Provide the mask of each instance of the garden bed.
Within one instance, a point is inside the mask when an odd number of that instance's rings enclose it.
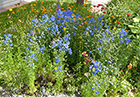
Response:
[[[139,29],[140,22],[139,9],[134,9],[127,7],[123,7],[130,3],[124,2],[120,0],[116,1],[116,2],[112,0],[106,7],[101,4],[93,5],[94,8],[102,8],[98,11],[102,14],[92,12],[91,4],[78,5],[74,3],[70,3],[66,2],[60,3],[48,1],[41,1],[33,2],[20,6],[20,4],[16,4],[17,8],[12,9],[12,8],[8,11],[0,14],[6,14],[5,20],[1,22],[0,29],[1,33],[0,34],[0,55],[0,74],[1,74],[0,78],[1,84],[7,85],[10,91],[20,95],[25,94],[29,96],[37,97],[43,95],[47,96],[47,91],[53,94],[61,94],[66,93],[70,96],[80,91],[81,95],[84,97],[110,97],[112,96],[117,97],[118,95],[123,96],[130,96],[132,91],[134,96],[139,97],[140,93],[139,91],[140,83],[139,84],[140,76],[139,70],[140,58],[140,51],[139,38],[140,34]],[[139,7],[139,5],[135,5],[135,7]],[[134,1],[135,3],[138,1]]]

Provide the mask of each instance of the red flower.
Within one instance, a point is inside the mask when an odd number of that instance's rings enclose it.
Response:
[[[103,7],[101,7],[101,9],[106,9]]]
[[[98,8],[100,6],[102,6],[102,4],[98,4]]]
[[[93,5],[93,7],[98,7],[95,5]]]
[[[128,68],[132,69],[132,66],[131,65],[127,65]]]
[[[127,15],[128,16],[132,16],[129,12]]]
[[[31,3],[28,4],[31,5]]]
[[[88,58],[87,61],[90,61]]]
[[[14,5],[17,6],[17,4]]]
[[[117,22],[117,24],[120,24],[120,22]]]
[[[20,3],[16,3],[19,5],[20,5]]]
[[[106,12],[102,12],[105,13],[106,15]]]
[[[123,72],[122,68],[121,71],[122,72]]]

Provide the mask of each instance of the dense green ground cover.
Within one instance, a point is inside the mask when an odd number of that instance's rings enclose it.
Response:
[[[59,7],[55,1],[47,1],[43,0],[45,1],[31,2],[30,4],[26,4],[20,7],[20,4],[16,4],[17,8],[11,9],[7,11],[0,14],[0,60],[0,81],[5,84],[12,83],[9,87],[14,92],[23,93],[27,92],[27,95],[32,95],[43,85],[45,85],[47,90],[53,93],[61,93],[66,92],[72,95],[76,91],[82,91],[83,97],[105,97],[113,94],[116,97],[117,95],[128,96],[128,91],[134,90],[136,94],[134,95],[138,97],[140,96],[140,72],[140,43],[139,45],[140,37],[140,8],[138,0],[129,1],[129,2],[122,0],[117,1],[113,0],[108,4],[106,8],[101,10],[103,13],[100,15],[95,13],[91,13],[92,8],[91,8],[90,4],[85,4],[82,6],[67,2],[61,3]],[[56,10],[60,8],[62,10]]]

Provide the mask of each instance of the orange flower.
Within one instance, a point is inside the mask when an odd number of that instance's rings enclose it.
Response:
[[[90,17],[93,17],[93,15],[90,15]]]
[[[20,8],[20,6],[17,7]]]
[[[89,18],[89,16],[86,17]]]
[[[11,23],[11,21],[8,22]]]
[[[47,12],[44,12],[44,14],[47,14]]]
[[[48,7],[51,9],[53,7]]]
[[[30,5],[33,6],[33,4]]]
[[[82,27],[80,24],[79,27]]]
[[[51,9],[51,13],[53,10],[54,9]]]
[[[75,20],[77,19],[73,18],[74,21],[77,21]]]
[[[121,71],[122,72],[123,72],[122,68]]]
[[[85,20],[85,18],[82,19]]]
[[[42,5],[44,2],[45,1],[41,1]]]
[[[89,9],[86,10],[89,11]]]
[[[132,69],[132,66],[131,65],[127,65],[128,68]]]
[[[132,16],[129,12],[127,15],[128,16]]]
[[[16,11],[19,12],[19,10]]]
[[[23,8],[26,9],[26,7]]]
[[[14,10],[12,13],[15,14]]]

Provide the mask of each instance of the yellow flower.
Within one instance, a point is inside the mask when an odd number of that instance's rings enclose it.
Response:
[[[133,66],[131,62],[130,64],[132,66]]]
[[[86,10],[89,11],[89,9]]]
[[[55,67],[55,70],[59,69],[57,68],[59,67]]]
[[[36,6],[36,4],[33,5]]]
[[[66,28],[66,27],[64,27],[63,29],[65,32]]]
[[[82,36],[77,37],[80,39],[82,39]]]
[[[104,22],[104,20],[101,21]]]
[[[32,3],[31,6],[33,6]]]
[[[36,12],[38,13],[40,11],[37,10]]]
[[[75,12],[75,10],[72,11]]]
[[[89,32],[86,32],[87,37],[89,34]]]
[[[113,17],[114,17],[114,15],[110,16]]]
[[[84,65],[88,64],[85,62],[84,62],[83,61]]]
[[[9,11],[12,11],[12,8],[10,8]]]
[[[82,27],[80,24],[79,27]]]
[[[64,9],[63,7],[62,9]]]
[[[115,16],[118,17],[118,15]]]
[[[121,15],[118,16],[121,17]]]
[[[102,30],[104,30],[103,28]]]
[[[127,50],[132,50],[129,48],[127,48]]]

